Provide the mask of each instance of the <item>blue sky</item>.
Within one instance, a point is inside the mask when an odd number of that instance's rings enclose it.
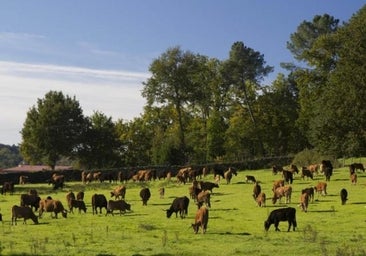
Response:
[[[314,16],[327,13],[343,21],[348,21],[366,2],[357,0],[348,1],[302,0],[229,0],[225,1],[205,0],[123,0],[31,1],[12,0],[2,1],[0,11],[0,108],[3,112],[0,116],[0,144],[17,144],[21,142],[20,132],[28,110],[32,106],[50,90],[60,90],[70,96],[75,96],[80,103],[85,115],[89,115],[98,110],[114,119],[131,119],[140,115],[145,102],[140,93],[143,83],[149,76],[148,68],[153,59],[158,57],[170,47],[179,46],[183,49],[223,60],[227,58],[232,44],[237,41],[241,41],[246,45],[263,54],[267,64],[275,67],[275,72],[266,80],[269,81],[281,71],[279,63],[294,61],[286,48],[286,43],[299,24],[305,20],[311,21]]]

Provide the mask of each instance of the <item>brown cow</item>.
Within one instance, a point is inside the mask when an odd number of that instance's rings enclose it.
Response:
[[[307,168],[311,173],[312,171],[313,175],[313,177],[315,173],[316,174],[318,174],[319,170],[319,164],[309,164],[311,165],[307,166]]]
[[[55,218],[57,218],[58,213],[61,213],[64,218],[67,218],[67,212],[64,208],[61,202],[62,201],[50,199],[43,199],[40,201],[39,214],[40,219],[44,211],[45,212],[51,212],[51,217],[53,212],[54,214],[55,212]]]
[[[31,209],[35,208],[35,211],[37,211],[39,207],[39,203],[41,199],[38,195],[28,194],[21,194],[20,199],[20,206],[27,206],[31,208]]]
[[[290,203],[291,201],[292,187],[289,185],[285,185],[287,186],[279,187],[277,188],[274,193],[272,200],[273,204],[275,204],[278,198],[279,199],[281,203],[281,198],[284,197],[286,198],[286,203]]]
[[[111,197],[115,197],[116,200],[120,198],[121,196],[123,200],[124,199],[125,199],[126,190],[126,186],[122,185],[117,187],[112,191],[109,193],[111,193]]]
[[[77,193],[76,198],[78,200],[84,200],[84,193],[85,192],[81,191]]]
[[[305,177],[310,178],[313,180],[313,172],[312,172],[306,167],[302,167],[301,177],[304,181]]]
[[[87,210],[87,209],[84,201],[82,200],[71,199],[69,203],[69,209],[71,213],[75,213],[73,212],[73,208],[75,208],[79,209],[79,215],[81,212],[81,210],[83,210],[85,214]]]
[[[125,210],[131,211],[131,205],[127,203],[123,200],[109,200],[108,202],[106,215],[110,213],[113,217],[114,216],[113,211],[115,210],[119,210],[121,215],[127,211]]]
[[[306,212],[307,212],[307,210],[309,202],[309,195],[306,193],[302,193],[300,199],[300,205],[303,211]]]
[[[261,207],[265,207],[266,199],[266,194],[263,192],[262,192],[257,196],[256,201],[258,206]]]
[[[273,192],[279,187],[283,187],[285,182],[284,181],[283,179],[279,180],[274,181],[272,190]]]
[[[70,210],[71,206],[71,202],[72,198],[74,200],[76,199],[75,194],[71,191],[67,193],[66,196],[66,200],[68,204]]]
[[[65,179],[64,175],[59,175],[55,173],[54,173],[50,179],[48,183],[53,185],[53,189],[55,190],[59,188],[63,188]]]
[[[315,192],[317,192],[319,194],[325,195],[327,194],[326,190],[327,186],[327,183],[325,182],[319,182],[314,188]]]
[[[306,188],[302,190],[302,194],[305,193],[309,194],[308,195],[309,200],[311,199],[312,202],[314,202],[314,188],[312,187],[308,188]]]
[[[166,188],[163,187],[159,188],[159,194],[161,199],[163,199],[165,194],[165,189]]]
[[[22,185],[26,184],[29,178],[29,177],[24,175],[20,175],[19,178],[19,184]]]
[[[202,207],[198,209],[195,216],[195,222],[192,226],[195,234],[196,234],[198,233],[200,226],[202,230],[202,234],[206,233],[209,216],[209,212],[207,208],[206,207]]]
[[[258,182],[256,182],[253,188],[253,196],[254,200],[256,200],[258,196],[261,192],[261,187]]]
[[[350,165],[354,168],[354,171],[359,170],[363,170],[361,171],[365,172],[365,169],[362,163],[354,163]]]
[[[350,175],[350,179],[352,184],[356,185],[357,181],[357,175],[355,172]]]
[[[236,176],[237,176],[237,173],[235,169],[231,167],[229,167],[229,168],[226,172],[225,170],[224,177],[227,182],[227,184],[230,184],[233,174]]]
[[[208,207],[210,208],[211,206],[210,201],[210,197],[211,195],[209,191],[201,191],[197,196],[197,203],[198,209],[204,204]]]
[[[4,182],[1,190],[1,194],[2,194],[6,195],[7,192],[9,192],[11,196],[14,192],[14,183],[12,182]]]
[[[32,221],[36,224],[38,224],[38,218],[33,212],[31,208],[26,206],[20,206],[14,205],[12,208],[12,225],[16,225],[17,223],[17,218],[23,218],[23,224],[26,224],[26,220],[28,219],[32,219]]]

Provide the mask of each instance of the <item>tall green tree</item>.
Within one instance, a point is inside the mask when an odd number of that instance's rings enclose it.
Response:
[[[227,59],[223,64],[223,78],[225,83],[230,85],[231,89],[231,96],[234,101],[233,105],[239,104],[242,108],[246,109],[253,126],[254,130],[256,130],[257,124],[253,110],[253,103],[256,99],[257,93],[257,87],[259,86],[259,82],[268,74],[273,71],[273,67],[266,65],[263,54],[249,47],[245,46],[243,42],[235,42],[231,48],[228,61]],[[259,137],[256,138],[260,145],[258,154],[261,155],[265,154],[261,140]]]
[[[187,122],[185,119],[185,108],[187,104],[192,103],[192,93],[197,90],[196,70],[199,70],[200,66],[200,62],[198,56],[188,51],[182,51],[179,46],[178,47],[170,48],[157,59],[153,61],[149,68],[152,75],[144,84],[142,94],[147,100],[147,105],[152,106],[155,104],[159,106],[174,106],[178,118],[174,121],[178,124],[179,132],[178,130],[179,146],[178,150],[182,154],[181,158],[184,163],[186,161],[185,154],[187,149],[185,135]]]
[[[49,91],[43,99],[38,99],[36,106],[31,107],[28,113],[21,132],[22,136],[22,141],[20,145],[20,152],[26,161],[34,164],[39,163],[43,163],[49,165],[53,170],[57,162],[62,156],[71,157],[75,157],[77,151],[82,141],[82,135],[85,130],[85,119],[81,108],[77,100],[68,96],[64,96],[62,92]]]

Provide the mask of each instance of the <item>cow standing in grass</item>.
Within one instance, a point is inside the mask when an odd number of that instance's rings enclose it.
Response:
[[[16,225],[17,223],[17,218],[23,218],[23,224],[26,224],[26,220],[28,219],[32,219],[32,221],[36,224],[38,224],[38,218],[33,212],[31,208],[26,206],[20,206],[14,205],[12,208],[12,225]]]
[[[344,205],[345,205],[347,200],[348,200],[348,194],[347,190],[343,188],[343,190],[342,188],[340,192],[341,204]]]
[[[192,226],[195,234],[196,234],[198,233],[200,226],[203,234],[206,232],[207,228],[208,221],[209,217],[209,211],[206,207],[202,207],[198,209],[195,216],[195,222]]]
[[[287,221],[289,225],[288,226],[288,233],[290,230],[292,225],[294,231],[297,226],[296,217],[296,209],[291,207],[287,207],[289,208],[285,208],[277,209],[272,211],[267,219],[264,223],[264,227],[267,232],[272,224],[274,224],[276,232],[281,230],[277,227],[279,226],[279,222],[283,221]]]

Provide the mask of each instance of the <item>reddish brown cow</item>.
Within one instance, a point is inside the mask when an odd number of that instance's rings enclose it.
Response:
[[[300,205],[303,211],[306,212],[307,212],[309,200],[309,195],[306,193],[302,193],[300,199]]]
[[[67,218],[67,212],[64,208],[61,202],[62,201],[50,199],[42,199],[40,202],[39,213],[39,217],[41,217],[44,211],[45,212],[51,212],[51,217],[53,212],[55,214],[55,218],[57,218],[59,212],[60,213],[61,213],[64,218]]]
[[[272,190],[273,192],[279,187],[283,187],[285,182],[284,181],[283,179],[279,180],[274,181]]]
[[[116,200],[120,198],[121,196],[123,200],[124,199],[125,199],[126,190],[126,186],[122,185],[117,187],[112,191],[109,193],[111,193],[111,197],[115,197]]]
[[[230,167],[226,172],[225,170],[224,177],[227,182],[228,185],[231,181],[233,174],[236,176],[237,174],[236,170],[234,168]]]
[[[350,179],[352,184],[356,185],[357,181],[357,175],[355,172],[350,175]]]
[[[200,226],[202,230],[202,234],[204,234],[206,232],[208,223],[209,215],[209,211],[206,207],[202,207],[198,209],[195,216],[195,222],[192,226],[195,234],[196,234],[198,233]]]
[[[311,199],[312,202],[314,202],[314,188],[312,187],[308,188],[306,188],[302,190],[302,194],[305,193],[309,194],[308,195],[309,200]]]
[[[85,192],[81,191],[77,193],[76,198],[78,200],[84,200],[84,193]]]
[[[258,206],[261,207],[265,207],[266,201],[266,194],[263,192],[262,192],[257,196],[256,201]]]
[[[319,194],[325,195],[327,194],[326,190],[327,186],[327,183],[325,182],[319,182],[314,188],[315,192],[317,192]]]
[[[312,173],[314,174],[312,175],[317,174],[318,174],[319,168],[319,164],[309,164],[311,165],[307,166],[307,169]]]
[[[291,201],[292,187],[289,185],[285,185],[287,186],[279,187],[277,188],[274,193],[272,200],[273,204],[275,204],[278,198],[279,199],[281,203],[281,198],[284,197],[286,198],[286,203],[290,203]]]
[[[258,182],[256,182],[253,188],[253,196],[254,200],[256,200],[258,196],[261,192],[261,187]]]
[[[211,207],[210,201],[210,197],[211,195],[209,191],[201,191],[197,196],[197,204],[199,210],[204,203],[207,207]]]
[[[120,211],[120,215],[124,214],[127,211],[125,210],[131,211],[131,205],[127,203],[123,200],[109,200],[108,202],[106,215],[110,213],[113,217],[114,216],[113,212],[114,210],[118,210]]]

